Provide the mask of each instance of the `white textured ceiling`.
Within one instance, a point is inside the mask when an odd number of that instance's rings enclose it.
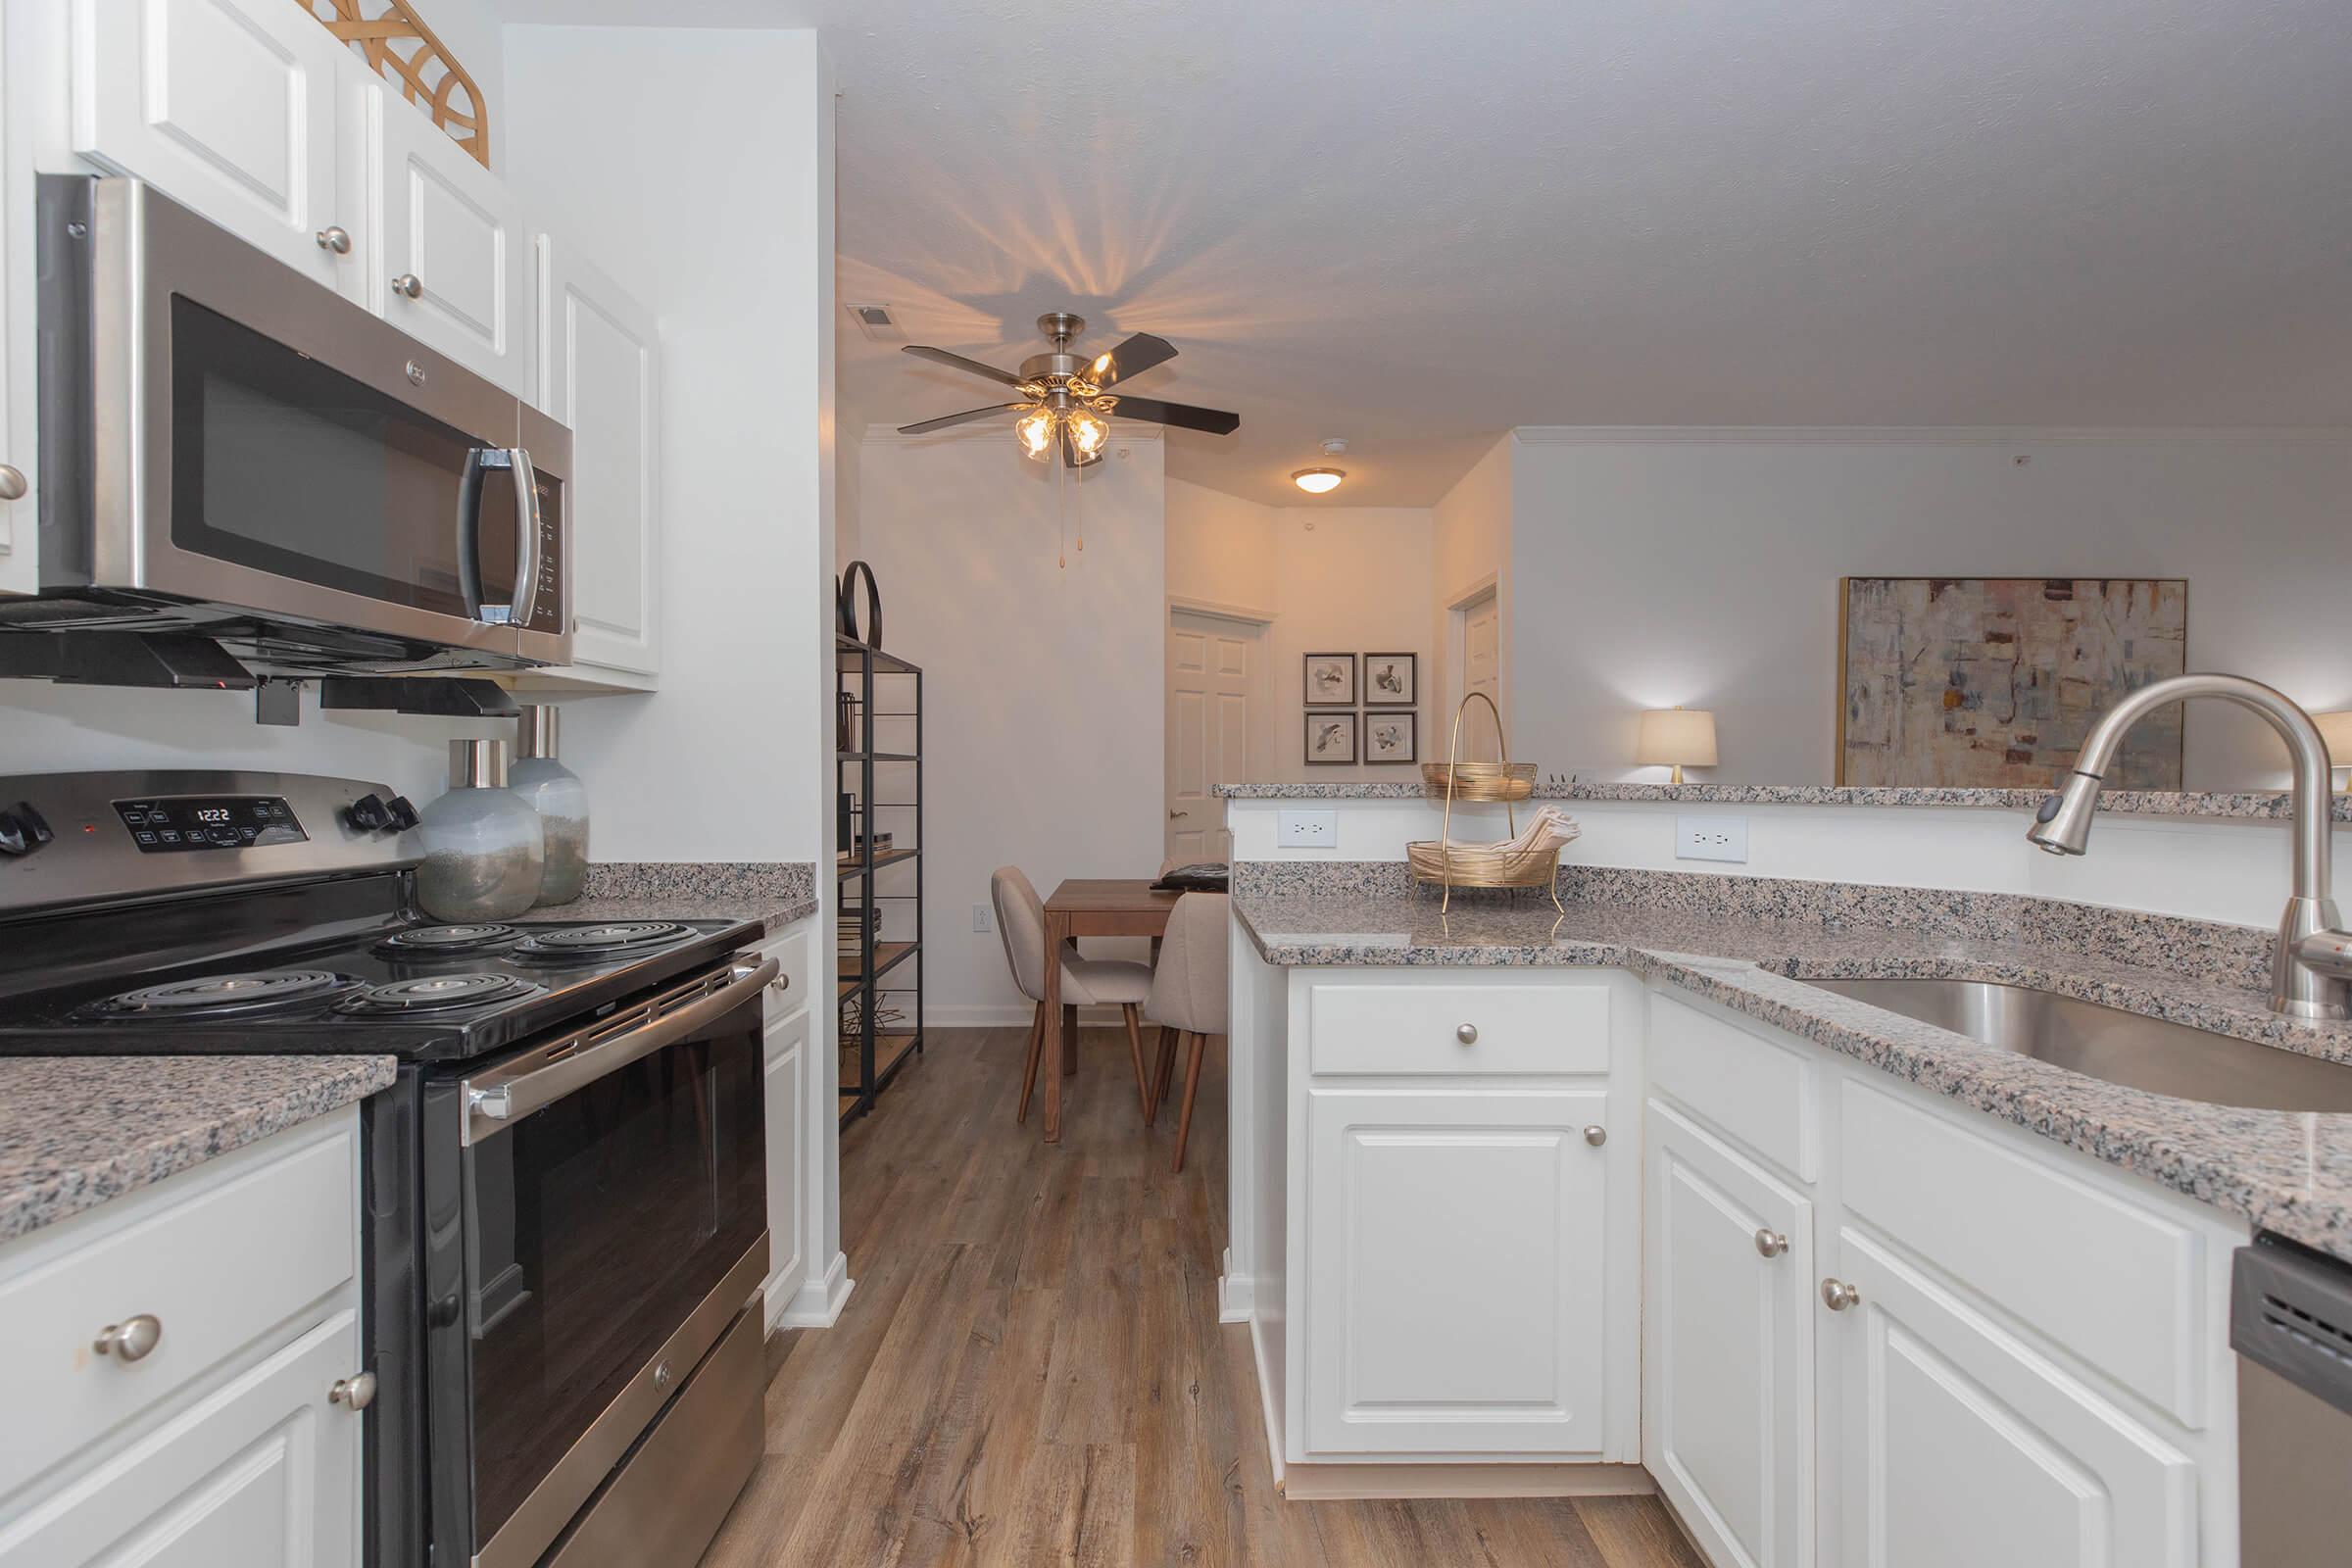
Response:
[[[1615,0],[1545,4],[1462,0],[985,0],[953,6],[898,0],[488,0],[513,20],[819,26],[840,73],[840,294],[892,306],[909,336],[1008,367],[1039,348],[1032,318],[1058,307],[1090,318],[1089,344],[1150,329],[1182,351],[1131,391],[1240,411],[1238,436],[1170,435],[1169,472],[1260,501],[1302,502],[1284,478],[1332,434],[1351,440],[1335,505],[1427,505],[1502,430],[1517,424],[2352,425],[2352,5],[2343,0]],[[991,387],[869,342],[843,322],[845,419],[902,422],[991,402]]]

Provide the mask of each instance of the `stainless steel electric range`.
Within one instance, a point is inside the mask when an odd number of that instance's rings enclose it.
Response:
[[[755,923],[709,921],[433,923],[414,906],[415,809],[388,790],[357,780],[249,772],[129,772],[0,777],[0,1055],[356,1054],[396,1056],[397,1084],[363,1105],[368,1367],[377,1381],[366,1414],[368,1561],[378,1568],[690,1563],[699,1555],[760,1454],[760,1313],[749,1308],[767,1268],[761,1060],[762,994],[778,968],[746,953],[762,935]]]

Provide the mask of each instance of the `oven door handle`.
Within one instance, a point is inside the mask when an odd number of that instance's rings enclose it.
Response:
[[[493,1074],[482,1080],[466,1080],[462,1100],[465,1109],[463,1143],[469,1146],[501,1133],[522,1118],[603,1077],[685,1038],[758,996],[780,971],[780,960],[771,956],[755,963],[735,963],[725,984],[651,1019],[642,1026],[588,1046],[546,1065],[510,1077]]]

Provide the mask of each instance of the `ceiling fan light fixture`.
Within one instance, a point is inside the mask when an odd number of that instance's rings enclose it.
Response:
[[[1080,407],[1072,409],[1063,418],[1081,463],[1091,462],[1100,457],[1109,438],[1109,423],[1090,409]]]
[[[1014,431],[1026,458],[1037,461],[1050,461],[1055,448],[1055,416],[1050,408],[1040,407],[1023,414],[1015,422]]]
[[[1301,490],[1311,494],[1325,494],[1337,488],[1346,477],[1345,470],[1336,467],[1316,466],[1294,471],[1291,476],[1293,482]]]

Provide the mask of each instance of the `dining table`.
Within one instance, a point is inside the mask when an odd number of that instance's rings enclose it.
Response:
[[[1155,890],[1150,878],[1118,879],[1073,878],[1062,881],[1045,902],[1044,1011],[1045,1142],[1060,1141],[1062,1079],[1075,1071],[1076,1006],[1061,1004],[1061,951],[1081,937],[1163,937],[1181,892]]]

